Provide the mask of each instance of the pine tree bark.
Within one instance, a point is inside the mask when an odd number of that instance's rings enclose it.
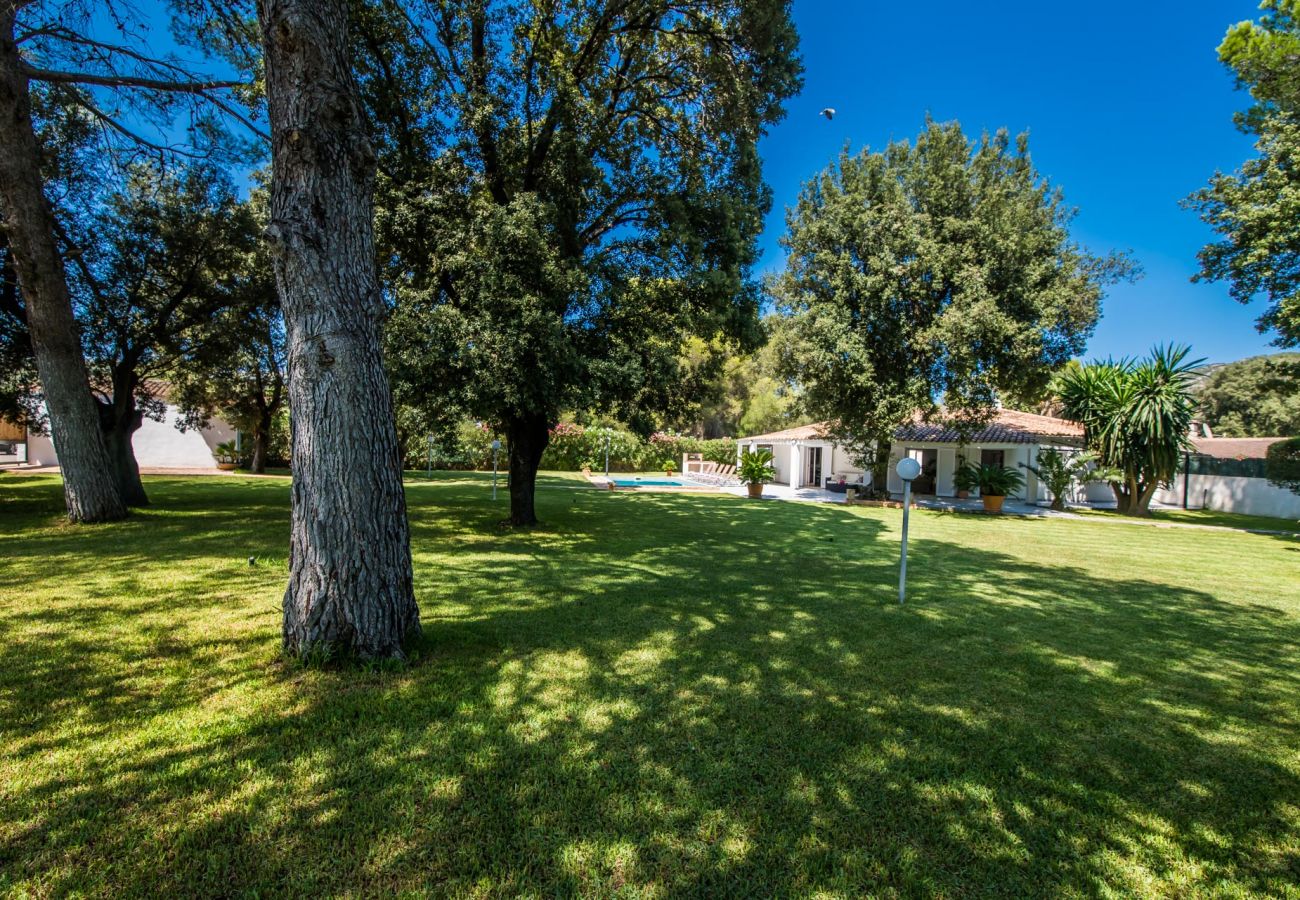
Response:
[[[41,150],[33,127],[27,78],[23,73],[14,34],[16,4],[0,2],[0,198],[15,268],[23,295],[27,321],[54,442],[62,473],[68,518],[76,522],[103,522],[124,518],[128,511],[117,489],[81,347],[80,332],[72,310],[63,263],[56,244],[54,214],[44,194],[40,168]]]
[[[347,0],[259,0],[273,156],[270,238],[287,335],[293,471],[290,577],[284,600],[283,640],[286,651],[297,656],[328,651],[367,658],[401,658],[404,641],[420,628],[413,591],[409,535],[391,396],[381,357],[379,326],[383,308],[377,280],[372,228],[375,157],[368,140],[348,52]]]
[[[511,512],[509,522],[516,526],[530,526],[538,523],[535,507],[536,478],[542,456],[549,442],[550,435],[548,419],[545,415],[530,413],[516,417],[505,424],[508,446]]]

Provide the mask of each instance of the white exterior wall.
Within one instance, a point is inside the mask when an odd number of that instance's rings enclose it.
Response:
[[[823,461],[823,476],[832,476],[838,480],[838,476],[843,475],[846,481],[853,482],[860,481],[865,471],[853,462],[851,455],[848,450],[839,447],[833,443],[827,442],[825,446]]]
[[[907,450],[937,450],[936,483],[936,495],[941,496],[951,496],[955,494],[953,479],[958,463],[958,448],[950,443],[919,441],[894,441],[891,446],[890,455],[888,488],[891,493],[903,493],[903,483],[894,469]],[[1016,469],[1026,476],[1026,486],[1012,497],[1019,499],[1034,498],[1041,490],[1036,478],[1021,465],[1036,462],[1037,445],[1007,443],[1003,444],[968,444],[963,449],[967,461],[978,461],[982,450],[1003,450],[1006,467]]]
[[[182,432],[176,427],[179,417],[176,408],[169,405],[163,422],[147,418],[133,436],[132,444],[138,465],[142,467],[161,468],[214,468],[217,463],[212,449],[218,444],[235,439],[236,430],[226,422],[213,418],[206,429]],[[57,465],[57,455],[50,437],[29,432],[28,461],[36,466]]]
[[[788,440],[767,442],[744,441],[738,442],[738,458],[746,450],[753,450],[761,446],[770,446],[773,453],[773,466],[776,471],[775,482],[802,488],[807,476],[806,469],[809,448],[816,447],[822,448],[822,475],[823,481],[827,478],[843,475],[850,482],[859,481],[864,474],[863,469],[854,465],[848,452],[830,441],[808,440],[792,441]],[[791,479],[797,479],[799,483],[795,485]]]
[[[1300,519],[1300,495],[1286,489],[1277,487],[1262,478],[1197,474],[1192,474],[1187,477],[1189,507],[1193,509],[1205,508],[1217,511],[1283,518]],[[1162,504],[1182,507],[1184,479],[1181,473],[1169,489],[1157,489],[1153,499]]]
[[[773,456],[773,467],[776,473],[775,478],[776,483],[789,484],[791,449],[790,444],[775,443],[771,445]],[[752,443],[746,446],[752,451],[760,446],[768,446],[762,444]]]
[[[29,430],[28,435],[28,462],[35,465],[52,465],[57,464],[57,457],[54,451],[52,440],[48,435],[38,434],[33,431]]]

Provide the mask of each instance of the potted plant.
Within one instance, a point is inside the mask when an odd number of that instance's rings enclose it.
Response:
[[[966,499],[970,496],[970,492],[978,487],[978,467],[970,463],[966,463],[957,467],[953,477],[953,485],[958,499]]]
[[[228,471],[238,468],[239,454],[234,440],[216,444],[213,451],[217,461],[217,469]]]
[[[775,470],[772,464],[772,454],[769,450],[761,449],[754,451],[745,450],[742,454],[736,474],[740,481],[747,485],[749,497],[753,499],[761,499],[764,485],[775,478]]]
[[[664,468],[665,473],[669,478],[673,477],[675,470],[675,464],[670,460],[665,463]]]
[[[1018,471],[1012,468],[992,465],[980,465],[977,469],[977,484],[985,511],[995,513],[1000,513],[1007,495],[1024,485],[1024,476]]]

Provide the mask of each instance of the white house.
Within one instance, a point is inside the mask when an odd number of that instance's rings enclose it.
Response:
[[[1004,409],[997,412],[992,421],[964,439],[952,426],[916,420],[896,430],[890,449],[890,492],[901,493],[903,485],[894,472],[895,464],[905,455],[915,458],[922,466],[922,474],[913,484],[913,490],[922,495],[954,496],[953,476],[961,460],[1014,467],[1027,477],[1025,486],[1018,496],[1022,499],[1046,500],[1048,495],[1026,466],[1037,464],[1038,453],[1045,447],[1075,451],[1082,445],[1083,431],[1079,425],[1062,419]],[[870,476],[828,435],[825,424],[813,424],[771,433],[738,438],[739,450],[765,448],[772,452],[777,482],[795,487],[835,488],[840,482],[869,484]],[[1113,499],[1113,495],[1104,484],[1088,487],[1088,499]]]
[[[167,403],[162,422],[146,417],[132,439],[132,445],[138,465],[144,470],[189,469],[214,469],[218,463],[213,452],[218,444],[238,439],[236,428],[214,417],[205,428],[180,431],[177,426],[181,417],[177,407]],[[4,422],[2,430],[12,438],[0,443],[0,458],[0,464],[24,464],[32,466],[51,466],[59,464],[52,437],[47,433],[39,433]]]

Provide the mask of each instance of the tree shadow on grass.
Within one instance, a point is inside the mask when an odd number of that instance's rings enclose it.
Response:
[[[608,894],[650,891],[671,895],[920,894],[1285,893],[1300,877],[1294,748],[1300,740],[1300,624],[1267,603],[1225,603],[1208,592],[1059,565],[1036,566],[1010,554],[946,540],[917,539],[909,607],[893,605],[895,547],[882,521],[831,508],[664,496],[588,497],[547,510],[548,531],[492,537],[490,507],[469,508],[462,530],[445,525],[455,497],[420,498],[411,513],[426,634],[419,664],[400,674],[319,673],[256,666],[257,640],[235,650],[231,675],[255,681],[247,707],[204,718],[202,707],[228,692],[173,686],[154,730],[134,736],[140,705],[109,709],[131,752],[83,752],[80,731],[41,748],[77,761],[63,772],[53,767],[0,798],[12,823],[0,867],[55,893],[361,893]],[[66,699],[112,681],[121,658],[74,666],[81,642],[26,646],[45,673],[74,667]],[[112,609],[80,614],[88,642],[111,621]],[[210,649],[192,638],[174,648],[206,666]],[[8,698],[19,712],[48,693]],[[431,563],[439,540],[452,562]]]

